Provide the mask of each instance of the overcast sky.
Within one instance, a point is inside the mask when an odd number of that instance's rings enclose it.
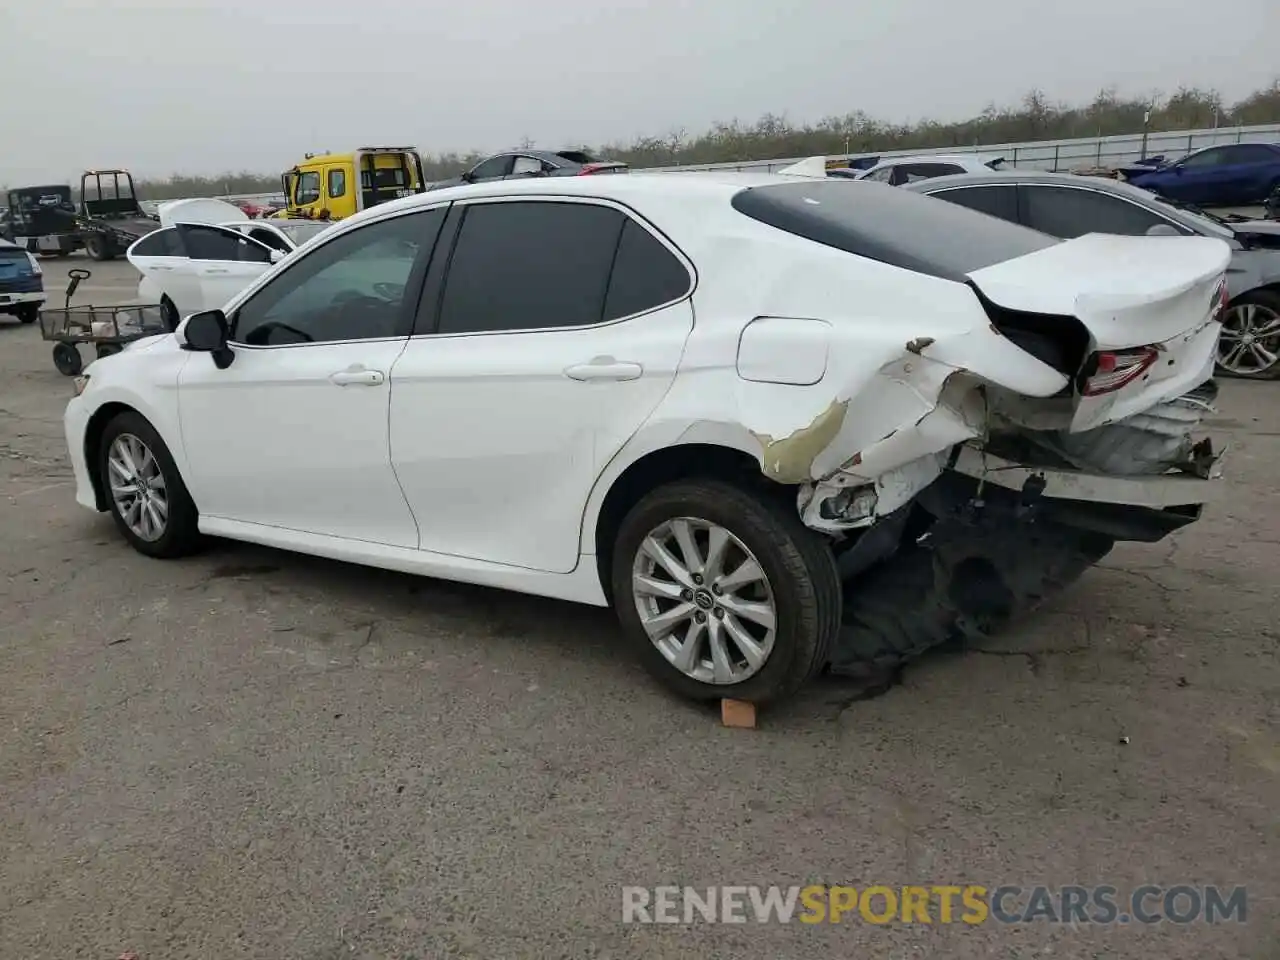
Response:
[[[509,148],[526,136],[545,148],[703,129],[717,119],[752,120],[769,111],[799,122],[860,109],[887,120],[956,119],[979,112],[987,102],[1012,103],[1034,85],[1059,100],[1085,101],[1108,83],[1129,94],[1186,84],[1218,88],[1229,101],[1270,82],[1279,68],[1280,0],[1039,0],[425,0],[0,0],[0,184],[67,181],[89,166],[125,166],[144,176],[250,169],[273,174],[312,150],[342,151],[364,144],[413,144],[427,151]]]

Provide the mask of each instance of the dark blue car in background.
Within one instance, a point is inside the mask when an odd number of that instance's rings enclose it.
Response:
[[[1262,204],[1280,188],[1280,143],[1239,143],[1214,146],[1195,151],[1179,159],[1146,172],[1139,166],[1126,168],[1127,180],[1134,185],[1171,199],[1200,206],[1232,206]]]

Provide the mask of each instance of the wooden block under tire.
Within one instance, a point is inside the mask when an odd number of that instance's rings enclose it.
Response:
[[[750,702],[730,699],[721,699],[721,706],[722,722],[724,726],[734,728],[752,729],[756,728],[757,717],[755,704]]]

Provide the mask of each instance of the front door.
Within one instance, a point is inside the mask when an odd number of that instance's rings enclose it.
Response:
[[[461,218],[447,273],[430,271],[416,333],[392,372],[391,447],[397,474],[420,526],[422,550],[555,573],[571,572],[579,560],[579,537],[585,505],[598,475],[658,405],[672,383],[694,319],[689,297],[693,277],[681,257],[637,220],[607,203],[544,200],[457,203],[452,217]]]
[[[205,516],[408,548],[418,545],[417,529],[390,463],[388,429],[390,370],[405,346],[416,299],[407,294],[428,257],[444,212],[430,211],[403,215],[346,231],[294,260],[231,312],[233,363],[220,371],[209,356],[193,355],[179,377],[179,409],[195,499]]]
[[[234,230],[219,226],[203,224],[177,224],[178,230],[198,284],[200,303],[194,310],[220,309],[271,267],[270,249]]]

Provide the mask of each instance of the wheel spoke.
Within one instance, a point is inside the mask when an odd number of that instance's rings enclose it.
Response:
[[[753,622],[769,630],[775,629],[776,623],[775,615],[771,604],[758,602],[745,601],[735,596],[725,595],[718,600],[723,608],[736,616]]]
[[[731,683],[734,679],[734,669],[728,653],[722,622],[714,619],[708,623],[708,644],[710,648],[712,661],[712,673],[714,682],[720,684]]]
[[[723,567],[726,553],[730,544],[730,536],[727,530],[718,526],[713,526],[710,530],[708,536],[708,550],[703,572],[705,580],[711,583],[716,583],[723,574]]]
[[[637,594],[674,600],[681,600],[684,589],[680,584],[661,580],[635,573],[633,577],[633,586]]]
[[[1253,332],[1258,339],[1269,338],[1280,335],[1280,314],[1263,323],[1264,324]]]
[[[750,668],[757,669],[763,665],[767,652],[746,630],[734,614],[726,614],[723,621],[724,629],[747,661]]]
[[[646,631],[650,637],[657,639],[670,634],[674,627],[683,621],[691,619],[695,610],[694,604],[688,603],[681,603],[667,610],[641,619]]]
[[[671,578],[683,586],[692,587],[693,583],[690,573],[672,553],[658,540],[651,534],[643,542],[641,548],[642,552],[664,569]]]
[[[1277,359],[1277,355],[1267,350],[1265,346],[1259,341],[1254,341],[1250,346],[1250,348],[1255,360],[1259,361],[1257,365],[1259,369],[1265,369],[1275,364]]]
[[[671,662],[677,669],[686,674],[691,674],[698,665],[703,641],[707,633],[707,624],[694,621],[690,623],[690,627],[686,633],[684,639]]]
[[[678,519],[671,522],[672,534],[676,540],[686,568],[692,574],[702,574],[704,563],[697,545],[693,531],[688,521],[683,519]]]
[[[731,573],[721,577],[716,584],[721,589],[727,593],[734,593],[751,584],[765,581],[765,576],[763,571],[755,560],[749,557]]]

